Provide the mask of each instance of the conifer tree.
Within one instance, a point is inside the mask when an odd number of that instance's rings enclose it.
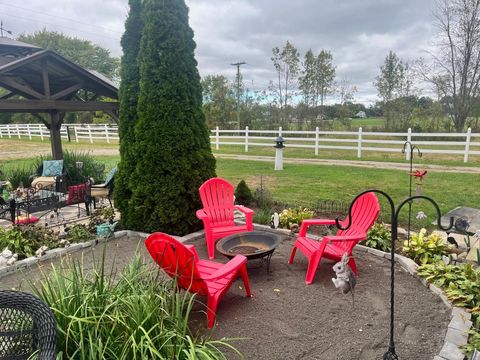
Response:
[[[129,212],[129,201],[132,195],[132,179],[135,169],[136,159],[134,147],[135,143],[134,129],[137,118],[137,109],[139,86],[139,71],[138,58],[143,22],[141,15],[142,5],[142,0],[129,0],[130,11],[125,24],[125,32],[122,37],[121,42],[123,53],[121,64],[121,82],[119,91],[120,111],[119,131],[120,145],[120,153],[121,159],[119,164],[115,182],[114,198],[116,208],[120,210],[122,224],[128,228],[131,215]]]
[[[129,205],[133,215],[130,224],[131,228],[148,232],[163,231],[171,234],[182,235],[197,229],[200,224],[195,215],[195,211],[201,207],[198,189],[205,180],[215,176],[215,161],[210,148],[209,133],[202,110],[202,92],[197,65],[194,55],[195,43],[193,39],[193,32],[188,23],[188,9],[183,0],[145,0],[143,14],[144,25],[139,56],[140,72],[140,88],[137,112],[138,120],[135,130],[137,161],[132,199]]]

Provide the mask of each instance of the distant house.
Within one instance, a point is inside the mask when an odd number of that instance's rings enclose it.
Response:
[[[366,113],[363,111],[359,111],[358,113],[353,116],[356,118],[366,118]]]

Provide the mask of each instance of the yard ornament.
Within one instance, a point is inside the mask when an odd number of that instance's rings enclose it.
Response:
[[[18,257],[18,255],[13,253],[12,251],[8,250],[8,248],[5,248],[0,254],[0,268],[3,267],[12,265],[17,261]]]
[[[277,212],[273,212],[275,213],[271,216],[271,220],[270,224],[271,228],[276,229],[278,228],[279,224],[279,214]]]
[[[337,289],[341,290],[346,295],[349,291],[352,295],[352,304],[354,308],[354,291],[356,284],[356,279],[354,274],[352,270],[348,264],[349,258],[348,254],[344,253],[342,257],[340,262],[338,262],[332,267],[335,272],[337,278],[332,278],[332,281]]]

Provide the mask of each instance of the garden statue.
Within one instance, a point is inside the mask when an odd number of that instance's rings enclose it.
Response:
[[[12,251],[8,250],[8,248],[5,248],[0,254],[0,268],[3,267],[12,265],[17,261],[18,257],[18,255],[13,253]]]
[[[276,212],[273,213],[271,217],[270,227],[274,229],[277,229],[279,225],[279,214]]]
[[[332,278],[332,281],[337,289],[340,289],[346,295],[349,291],[352,295],[352,303],[354,308],[354,291],[356,283],[356,279],[354,274],[352,270],[348,264],[349,258],[348,254],[344,253],[340,262],[338,262],[332,267],[335,272],[337,278]]]
[[[40,257],[44,255],[48,249],[48,247],[44,245],[45,246],[41,246],[35,253],[35,256],[38,257]]]

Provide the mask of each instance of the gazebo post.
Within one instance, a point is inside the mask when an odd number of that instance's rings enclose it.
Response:
[[[50,114],[50,122],[49,126],[50,134],[51,146],[53,159],[58,160],[63,159],[63,154],[61,137],[61,133],[60,131],[64,114],[57,111],[51,111]]]

